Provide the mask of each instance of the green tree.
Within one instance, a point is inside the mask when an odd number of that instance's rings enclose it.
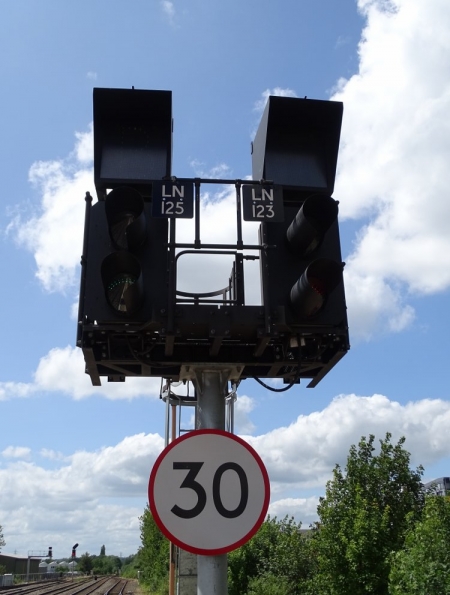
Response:
[[[105,556],[106,552],[105,544],[101,546],[100,554],[101,558],[103,556]]]
[[[239,548],[229,554],[228,559],[229,595],[240,595],[247,592],[250,580],[264,574],[267,562],[273,554],[275,550],[279,531],[276,518],[270,518],[263,523],[258,531],[249,541]]]
[[[111,574],[112,572],[112,566],[108,562],[106,556],[91,556],[92,566],[92,573],[96,575]]]
[[[137,578],[137,572],[139,563],[138,562],[138,558],[137,553],[133,555],[129,556],[123,560],[121,571],[122,576],[128,578]]]
[[[91,556],[92,562],[92,572],[97,575],[102,575],[113,574],[118,573],[122,565],[122,563],[119,557],[113,555],[109,556],[103,555],[98,556]]]
[[[4,539],[3,533],[3,529],[1,525],[0,526],[0,551],[1,553],[1,548],[5,546],[6,544],[5,540]]]
[[[266,573],[250,580],[247,595],[285,595],[292,592],[291,587],[285,578],[276,576],[270,573]]]
[[[93,567],[93,560],[89,553],[85,552],[80,558],[78,564],[78,570],[85,573],[90,573]]]
[[[333,479],[326,484],[326,496],[319,502],[318,511],[320,521],[312,543],[317,559],[319,570],[312,583],[311,592],[333,595],[387,595],[391,553],[401,550],[409,523],[419,518],[424,502],[421,479],[423,471],[421,467],[415,470],[410,470],[410,455],[403,447],[405,439],[401,438],[395,446],[391,442],[391,434],[388,433],[383,441],[380,440],[380,453],[375,455],[374,436],[362,437],[357,448],[354,444],[350,449],[344,473],[338,464],[333,471]]]
[[[154,520],[149,508],[147,507],[140,518],[141,540],[142,546],[140,547],[136,557],[136,567],[140,569],[142,581],[148,585],[151,589],[156,590],[160,588],[162,584],[168,584],[169,558],[169,542],[160,531]]]
[[[412,521],[406,536],[404,548],[393,556],[390,578],[390,594],[395,595],[450,595],[450,501],[447,497],[435,496],[427,496],[421,520],[417,522]]]
[[[238,549],[230,553],[228,561],[229,587],[229,595],[256,594],[262,593],[271,594],[294,595],[301,592],[300,587],[309,575],[311,568],[308,539],[300,532],[301,524],[295,522],[293,518],[286,517],[279,522],[275,517],[266,519],[259,530],[251,540]]]

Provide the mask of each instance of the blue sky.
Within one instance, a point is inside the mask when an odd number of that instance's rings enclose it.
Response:
[[[340,222],[352,350],[315,389],[306,389],[306,383],[284,394],[271,394],[251,380],[240,383],[236,407],[237,433],[246,436],[267,464],[272,486],[271,514],[293,514],[308,526],[335,463],[344,463],[349,447],[365,434],[404,436],[414,465],[424,464],[426,480],[449,473],[450,450],[447,437],[450,414],[448,387],[448,354],[450,265],[449,136],[450,6],[443,0],[303,0],[246,0],[104,1],[8,0],[0,4],[0,175],[3,191],[0,213],[1,246],[0,273],[7,289],[0,294],[3,345],[0,375],[0,520],[9,553],[53,547],[55,557],[69,556],[72,543],[79,542],[81,551],[131,554],[139,547],[138,517],[145,507],[149,472],[163,445],[165,410],[159,398],[159,380],[143,379],[94,388],[85,374],[81,351],[75,347],[76,321],[85,191],[94,192],[92,164],[92,87],[167,89],[173,92],[174,137],[173,172],[176,176],[213,175],[241,178],[251,174],[250,145],[268,94],[343,100],[344,114],[335,196],[340,202]],[[209,214],[213,233],[226,234],[227,201],[224,197]]]

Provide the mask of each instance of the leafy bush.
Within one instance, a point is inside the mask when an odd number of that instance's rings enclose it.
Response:
[[[312,568],[309,540],[301,531],[301,524],[295,522],[293,518],[286,517],[280,521],[269,517],[252,539],[237,550],[230,553],[228,559],[229,595],[241,595],[252,590],[256,593],[266,593],[261,589],[266,589],[268,594],[279,593],[273,589],[280,588],[283,595],[295,595],[300,592],[300,585],[308,578]]]
[[[416,522],[411,518],[411,525],[406,537],[403,549],[393,555],[390,576],[389,592],[393,595],[450,595],[450,500],[441,496],[427,496],[421,521]]]
[[[287,581],[283,578],[278,577],[268,573],[250,580],[247,595],[286,595],[289,591],[289,586]]]

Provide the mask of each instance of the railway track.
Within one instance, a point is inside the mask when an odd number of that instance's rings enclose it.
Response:
[[[104,595],[128,595],[129,591],[127,591],[128,583],[128,581],[121,579],[122,580],[118,580],[116,584],[109,590],[104,593]]]
[[[122,579],[106,577],[99,579],[79,579],[74,582],[60,582],[49,585],[36,584],[30,585],[24,585],[7,589],[5,592],[8,595],[128,595],[134,593],[134,586],[133,581],[129,581]]]

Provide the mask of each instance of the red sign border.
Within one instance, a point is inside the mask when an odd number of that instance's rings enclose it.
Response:
[[[153,466],[150,476],[148,488],[148,495],[150,510],[157,525],[163,534],[173,543],[179,547],[191,553],[201,555],[221,555],[237,549],[246,543],[258,530],[262,524],[266,516],[270,500],[270,482],[268,474],[262,459],[252,446],[239,437],[223,430],[213,429],[192,430],[189,434],[187,434],[179,437],[172,442],[160,453]],[[262,510],[253,528],[244,536],[236,542],[225,547],[212,549],[197,548],[185,543],[172,534],[165,526],[158,514],[154,502],[153,496],[155,479],[160,466],[166,455],[176,446],[180,443],[190,438],[201,434],[212,434],[226,437],[234,440],[246,448],[255,459],[262,473],[264,483],[265,495]]]

